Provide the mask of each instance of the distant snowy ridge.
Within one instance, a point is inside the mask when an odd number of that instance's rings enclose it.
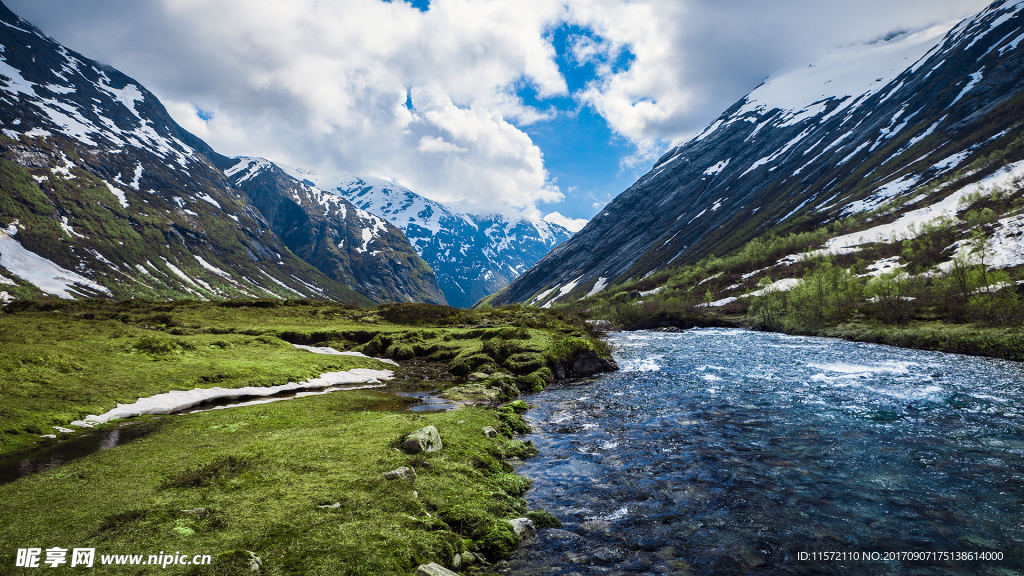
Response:
[[[343,197],[320,189],[304,178],[297,178],[270,161],[262,158],[242,157],[233,160],[223,172],[237,187],[245,192],[291,250],[329,276],[378,302],[414,302],[447,303],[433,272],[409,243],[401,231],[386,219],[362,209]]]
[[[572,236],[564,227],[544,220],[498,214],[473,214],[421,196],[403,186],[384,179],[352,176],[324,176],[308,170],[281,166],[292,177],[345,199],[367,212],[378,214],[402,230],[419,255],[431,266],[449,303],[454,306],[469,307],[482,298],[502,288],[525,271],[557,245]]]

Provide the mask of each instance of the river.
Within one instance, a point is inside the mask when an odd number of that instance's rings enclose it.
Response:
[[[531,507],[549,510],[565,524],[561,530],[545,530],[512,559],[512,574],[1019,574],[1024,565],[1024,366],[1011,362],[842,341],[727,329],[698,329],[678,333],[622,332],[610,338],[622,371],[524,397],[536,407],[527,413],[540,454],[516,469],[534,483],[525,496]]]

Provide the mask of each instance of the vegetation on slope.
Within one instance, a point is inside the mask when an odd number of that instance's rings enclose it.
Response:
[[[1017,284],[1024,276],[1024,266],[993,269],[992,234],[1012,230],[1016,218],[1024,214],[1024,179],[1017,177],[1001,187],[984,188],[961,198],[955,217],[937,218],[912,229],[895,241],[877,241],[863,244],[855,250],[828,250],[829,239],[893,222],[905,209],[910,193],[874,209],[811,231],[780,236],[766,234],[725,255],[707,257],[696,264],[663,270],[648,277],[611,286],[594,296],[554,308],[579,312],[623,329],[728,325],[804,334],[823,335],[906,346],[1024,360],[1024,295]],[[932,186],[953,188],[981,168],[973,165]]]

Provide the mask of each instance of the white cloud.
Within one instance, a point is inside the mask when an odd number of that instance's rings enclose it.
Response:
[[[557,211],[549,214],[544,217],[543,220],[559,225],[574,233],[583,229],[590,220],[580,218],[575,219],[564,216]]]
[[[837,44],[877,37],[898,27],[913,28],[970,14],[984,7],[989,0],[785,0],[774,2],[759,0],[433,0],[425,13],[402,1],[360,0],[327,3],[321,0],[140,0],[127,4],[119,0],[6,0],[8,6],[72,48],[132,75],[163,99],[173,117],[224,155],[259,155],[326,173],[348,173],[393,178],[428,197],[490,209],[539,216],[539,205],[565,200],[545,167],[543,155],[522,128],[565,112],[528,106],[516,94],[526,84],[541,98],[568,96],[600,113],[614,131],[635,145],[635,153],[620,160],[623,167],[636,168],[652,161],[669,145],[693,134],[763,79],[783,66],[810,60]],[[576,62],[593,65],[597,77],[572,95],[555,59],[554,30],[568,23],[593,33],[571,37],[571,53]],[[630,65],[621,65],[625,54],[633,55]]]
[[[577,60],[607,64],[597,66],[598,77],[575,97],[599,112],[614,130],[636,144],[637,152],[622,159],[622,166],[633,167],[654,160],[667,146],[692,136],[771,73],[787,65],[804,64],[839,45],[876,39],[896,29],[919,29],[951,19],[965,17],[987,6],[990,0],[865,0],[854,3],[837,0],[786,0],[781,2],[692,0],[641,0],[637,1],[591,0],[570,3],[570,19],[595,31],[600,41],[582,37],[572,47]],[[610,65],[624,49],[635,56],[629,68],[617,69]]]

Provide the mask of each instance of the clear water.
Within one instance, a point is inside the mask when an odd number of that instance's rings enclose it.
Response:
[[[532,508],[544,508],[563,520],[563,530],[546,530],[511,561],[513,574],[1019,574],[1024,567],[1024,366],[1017,363],[832,340],[723,329],[702,329],[676,333],[626,332],[612,337],[621,372],[526,397],[536,407],[527,413],[540,454],[517,469],[534,482],[526,497]],[[894,559],[885,552],[1001,553],[1004,560]],[[814,560],[813,552],[847,552],[847,560]],[[852,553],[879,553],[879,558],[850,560]]]

